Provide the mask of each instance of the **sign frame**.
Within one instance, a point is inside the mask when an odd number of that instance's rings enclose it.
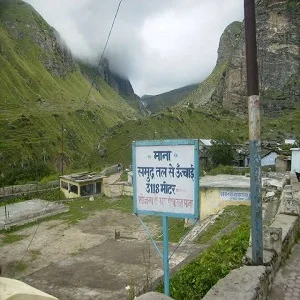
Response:
[[[134,141],[132,144],[132,160],[133,164],[132,168],[133,172],[133,190],[134,212],[137,215],[151,215],[172,217],[179,218],[199,219],[199,209],[200,211],[199,202],[199,143],[198,139],[176,139],[172,140],[154,140]],[[139,210],[137,207],[137,168],[136,149],[139,147],[149,147],[153,146],[157,147],[164,146],[184,146],[186,145],[194,146],[194,206],[193,213],[186,213],[166,212],[162,212],[147,210]]]

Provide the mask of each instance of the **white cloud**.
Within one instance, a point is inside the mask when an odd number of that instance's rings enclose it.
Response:
[[[216,62],[219,39],[226,26],[233,21],[243,19],[243,1],[230,0],[123,0],[108,46],[106,54],[110,61],[112,68],[130,79],[135,90],[139,94],[155,94],[192,83],[200,82],[209,74]],[[96,61],[101,53],[109,31],[119,0],[27,0],[45,19],[52,26],[56,28],[76,56]]]

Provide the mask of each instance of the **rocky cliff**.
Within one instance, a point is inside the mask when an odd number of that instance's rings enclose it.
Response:
[[[300,35],[300,2],[297,0],[259,0],[257,3],[257,36],[260,92],[263,112],[267,115],[274,115],[286,110],[293,110],[300,107]],[[235,22],[227,27],[221,38],[218,53],[218,59],[216,67],[208,79],[201,84],[197,92],[189,99],[185,99],[185,102],[191,100],[197,105],[207,106],[219,104],[224,108],[240,115],[247,114],[246,68],[244,27],[242,23]]]
[[[294,109],[300,105],[299,97],[300,81],[299,73],[300,67],[299,63],[300,59],[299,52],[300,48],[300,8],[299,1],[291,0],[282,1],[276,0],[262,0],[257,2],[257,38],[260,91],[262,104],[262,108],[265,114],[273,115],[286,109]],[[219,95],[218,99],[222,104],[224,108],[243,114],[247,112],[246,81],[246,68],[245,53],[244,30],[240,41],[235,49],[229,62],[224,80],[221,84],[223,90],[223,94]]]
[[[92,83],[94,80],[95,76],[99,76],[105,80],[107,84],[109,84],[114,90],[118,92],[119,95],[123,97],[126,102],[139,111],[144,113],[145,111],[139,97],[135,94],[132,86],[129,79],[125,78],[114,72],[110,68],[109,62],[105,57],[97,70],[97,66],[88,63],[80,60],[76,60],[79,66],[81,71],[88,80]],[[94,84],[97,89],[101,88],[98,82],[94,82]]]
[[[228,68],[229,61],[231,60],[233,51],[241,41],[242,27],[242,23],[237,21],[228,25],[221,36],[218,51],[218,56],[216,65],[212,72],[204,81],[199,84],[198,88],[182,100],[181,104],[185,105],[188,103],[192,103],[194,107],[200,106],[205,107],[206,110],[214,107],[220,103],[219,99],[223,94],[224,90],[223,85],[224,79],[226,75],[226,71]]]
[[[19,47],[17,52],[21,55],[29,56],[34,44],[42,50],[38,55],[38,58],[47,70],[54,76],[65,77],[68,73],[73,71],[76,69],[76,65],[70,52],[57,31],[46,23],[35,10],[34,10],[27,4],[22,1],[12,0],[0,0],[0,11],[1,27],[9,33],[11,38],[17,43],[19,42],[23,42],[25,47]]]

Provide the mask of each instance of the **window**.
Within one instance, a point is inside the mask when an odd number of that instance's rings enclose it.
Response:
[[[70,192],[77,194],[78,194],[78,187],[75,185],[70,184]]]
[[[68,183],[67,183],[63,181],[61,181],[61,188],[68,190]]]

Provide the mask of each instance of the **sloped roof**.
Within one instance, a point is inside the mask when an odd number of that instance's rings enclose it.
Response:
[[[199,139],[199,142],[203,144],[205,146],[212,146],[211,140],[212,141],[211,139]]]

